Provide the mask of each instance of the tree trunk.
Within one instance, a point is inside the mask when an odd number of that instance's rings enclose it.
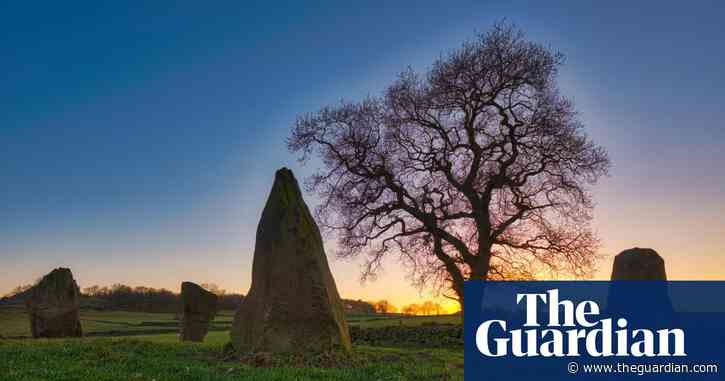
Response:
[[[453,287],[453,289],[456,294],[460,309],[461,316],[463,316],[464,308],[464,285],[461,281],[459,285],[454,282]]]
[[[484,251],[479,253],[476,257],[475,261],[469,264],[471,271],[469,280],[482,281],[487,280],[490,267],[490,257],[491,259],[490,251]],[[462,315],[464,310],[464,288],[462,283],[460,286],[460,293],[458,293],[458,289],[455,289],[459,297],[459,301]],[[478,301],[475,303],[479,303],[482,301]]]
[[[478,280],[483,281],[487,280],[490,266],[490,260],[491,256],[489,251],[478,253],[475,259],[470,265],[471,269],[470,280]]]

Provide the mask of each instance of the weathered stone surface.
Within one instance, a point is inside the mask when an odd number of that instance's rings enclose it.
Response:
[[[611,279],[616,280],[667,280],[666,276],[665,263],[663,259],[655,250],[647,248],[633,248],[622,252],[615,257]]]
[[[80,296],[79,289],[70,270],[66,268],[58,268],[45,276],[31,289],[30,296],[26,301],[30,319],[31,331],[34,338],[82,337],[82,330],[79,318],[79,304]]]
[[[326,350],[334,347],[351,348],[350,336],[341,301],[326,258],[319,229],[302,197],[297,181],[289,169],[284,168],[277,171],[272,189],[266,204],[257,230],[251,288],[236,314],[231,333],[233,346],[239,351],[293,352]]]
[[[208,331],[210,322],[216,317],[217,307],[217,296],[194,283],[190,282],[183,282],[181,288],[181,294],[183,310],[180,339],[183,341],[194,341],[199,342],[203,341]]]

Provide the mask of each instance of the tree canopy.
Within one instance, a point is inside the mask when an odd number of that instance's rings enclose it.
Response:
[[[303,161],[315,156],[322,165],[306,184],[323,199],[316,212],[322,226],[337,233],[339,257],[367,255],[363,277],[375,275],[387,255],[396,255],[406,263],[416,284],[452,289],[452,297],[462,302],[464,279],[531,279],[565,273],[581,278],[592,272],[598,241],[590,227],[593,205],[590,187],[608,172],[610,164],[606,151],[586,135],[573,103],[561,94],[555,80],[564,56],[542,45],[527,40],[521,30],[504,22],[436,60],[427,72],[420,74],[409,68],[380,95],[357,102],[343,102],[297,118],[288,142],[289,150],[299,153]]]

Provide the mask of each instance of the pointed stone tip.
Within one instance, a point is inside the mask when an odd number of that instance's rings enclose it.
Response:
[[[281,207],[287,207],[295,205],[300,205],[304,204],[300,187],[292,171],[286,167],[282,167],[276,171],[272,187],[265,206],[265,210],[272,210]]]
[[[286,167],[281,167],[283,168],[278,169],[275,174],[275,178],[277,178],[287,180],[295,180],[294,174],[293,173],[290,169]]]
[[[43,276],[43,278],[52,278],[62,276],[68,276],[73,279],[73,274],[70,268],[60,267],[54,269],[50,272]]]
[[[276,171],[275,176],[274,184],[273,188],[280,190],[287,189],[292,189],[294,193],[300,193],[299,185],[293,173],[288,167],[283,167]]]

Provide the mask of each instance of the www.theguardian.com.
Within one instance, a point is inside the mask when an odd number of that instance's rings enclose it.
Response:
[[[631,364],[625,363],[603,364],[580,364],[576,362],[570,362],[567,366],[567,371],[571,374],[623,374],[643,376],[645,375],[666,374],[715,374],[719,373],[719,364],[689,364],[673,363],[651,364]]]

